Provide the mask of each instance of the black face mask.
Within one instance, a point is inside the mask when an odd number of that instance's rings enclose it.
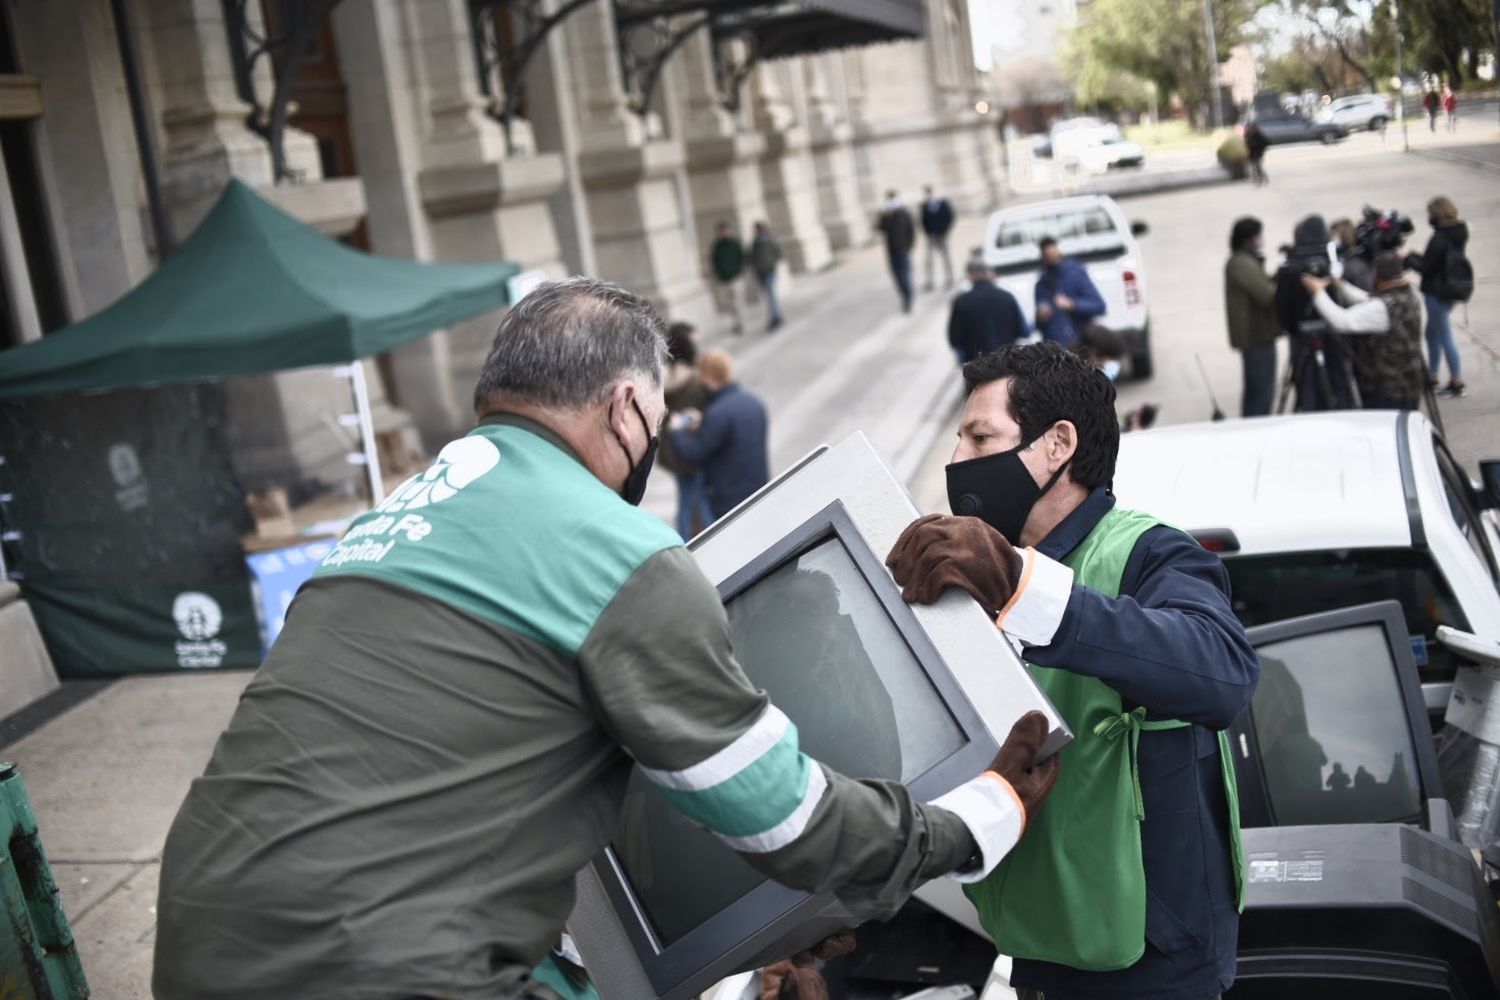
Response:
[[[945,468],[950,506],[954,515],[978,517],[1002,534],[1012,545],[1019,546],[1022,531],[1033,507],[1057,482],[1071,459],[1058,469],[1044,487],[1039,487],[1019,454],[1038,439],[1034,438],[1008,451],[950,464]]]
[[[629,449],[622,444],[630,470],[620,492],[621,498],[633,506],[639,506],[644,497],[648,480],[660,442],[659,435],[652,435],[644,455],[638,464],[631,458]],[[650,426],[637,402],[633,400],[633,406],[649,434]]]

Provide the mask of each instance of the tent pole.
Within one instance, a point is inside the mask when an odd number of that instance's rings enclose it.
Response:
[[[371,499],[372,507],[381,503],[385,496],[377,448],[374,433],[372,416],[362,360],[356,359],[349,367],[349,375],[355,402]]]

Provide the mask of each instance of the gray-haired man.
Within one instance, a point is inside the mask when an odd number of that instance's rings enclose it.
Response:
[[[662,385],[666,349],[660,320],[643,300],[611,285],[580,279],[540,286],[505,316],[475,395],[480,426],[443,449],[436,464],[356,523],[291,606],[285,628],[172,826],[162,861],[154,987],[158,1000],[509,998],[547,995],[530,974],[558,936],[573,903],[573,875],[614,833],[632,760],[692,819],[723,833],[757,869],[798,889],[834,889],[861,916],[890,915],[921,881],[961,868],[966,879],[985,875],[1011,847],[1056,776],[1053,762],[1026,772],[1047,731],[1039,713],[1020,721],[990,771],[931,805],[915,804],[900,785],[853,781],[810,761],[799,751],[795,726],[748,683],[733,657],[720,600],[670,527],[638,509],[665,410]]]

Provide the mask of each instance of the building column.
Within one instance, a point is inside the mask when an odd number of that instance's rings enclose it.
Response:
[[[809,131],[797,116],[796,106],[801,81],[793,78],[791,61],[784,60],[761,64],[755,71],[751,90],[755,99],[754,124],[767,143],[760,167],[769,225],[784,247],[788,264],[795,273],[821,271],[834,261],[828,235],[821,225],[816,195],[817,181],[809,145]]]
[[[706,27],[695,34],[677,55],[685,78],[686,104],[684,134],[687,157],[687,172],[701,267],[705,275],[712,281],[707,257],[719,222],[729,222],[739,239],[748,241],[754,224],[767,216],[758,164],[767,146],[760,135],[742,130],[736,116],[723,107],[714,68],[711,36]]]
[[[587,202],[599,275],[648,297],[665,316],[704,324],[710,313],[707,291],[686,230],[685,200],[679,186],[686,156],[680,139],[648,141],[641,120],[628,109],[619,69],[612,6],[602,3],[584,6],[563,24],[582,139],[577,162]]]
[[[861,202],[856,167],[851,145],[853,129],[835,97],[832,76],[840,67],[834,56],[824,54],[805,57],[801,60],[806,80],[808,126],[820,222],[834,250],[867,245],[875,238],[868,214]]]

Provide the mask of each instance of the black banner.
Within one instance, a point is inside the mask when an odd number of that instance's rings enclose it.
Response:
[[[3,521],[7,567],[29,601],[60,675],[72,677],[215,667],[255,667],[260,661],[260,640],[240,538],[253,526],[225,444],[222,393],[217,385],[197,384],[47,398],[0,405],[0,456],[4,456]]]

